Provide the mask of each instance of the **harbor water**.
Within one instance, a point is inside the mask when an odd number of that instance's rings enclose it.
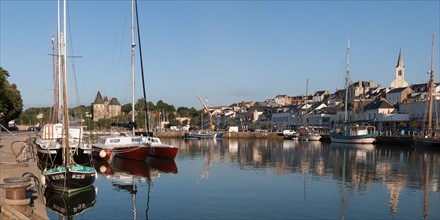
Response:
[[[114,157],[110,162],[94,161],[94,165],[99,172],[93,187],[73,195],[61,195],[54,193],[45,193],[48,216],[53,219],[68,215],[76,219],[440,219],[440,152],[411,147],[338,144],[315,142],[300,142],[288,140],[247,139],[203,140],[162,139],[163,143],[170,143],[181,147],[175,161],[149,157],[145,162],[130,161]]]

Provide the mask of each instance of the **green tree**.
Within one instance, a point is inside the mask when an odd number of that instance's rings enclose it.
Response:
[[[0,123],[5,126],[6,126],[9,121],[13,120],[18,118],[21,113],[23,109],[23,103],[20,92],[18,90],[16,84],[10,84],[6,78],[10,76],[8,71],[0,67]]]
[[[132,104],[130,103],[126,104],[121,106],[121,112],[125,115],[127,115],[131,112],[132,108]]]

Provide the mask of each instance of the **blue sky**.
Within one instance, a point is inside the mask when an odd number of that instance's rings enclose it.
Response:
[[[376,85],[389,87],[394,77],[399,50],[402,49],[405,67],[405,78],[410,84],[427,82],[431,51],[431,32],[436,36],[435,55],[436,82],[439,78],[440,1],[221,1],[148,1],[140,0],[138,4],[148,99],[155,103],[159,100],[178,106],[202,108],[196,96],[209,99],[208,105],[226,105],[243,101],[263,101],[279,94],[294,95],[306,94],[306,82],[308,78],[308,94],[321,90],[333,91],[344,86],[344,65],[348,39],[351,43],[351,77],[353,81],[364,80],[374,80]],[[130,16],[131,4],[129,0],[69,0],[68,4],[69,18],[68,55],[82,56],[69,63],[69,76],[75,68],[79,98],[70,98],[71,106],[77,103],[88,105],[93,103],[97,90],[110,98],[115,97],[123,104],[131,102],[130,49]],[[9,81],[18,85],[26,108],[52,105],[52,78],[51,35],[56,32],[56,0],[37,1],[0,0],[0,65],[10,73]],[[138,56],[136,62],[136,99],[142,95]]]

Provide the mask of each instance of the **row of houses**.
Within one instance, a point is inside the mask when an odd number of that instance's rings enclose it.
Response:
[[[404,79],[405,73],[405,67],[403,63],[402,51],[400,50],[395,72],[395,79],[391,83],[390,87],[375,86],[374,81],[358,81],[350,84],[348,89],[337,89],[333,94],[326,90],[322,91],[317,91],[313,94],[306,96],[299,96],[277,95],[272,99],[268,99],[263,102],[242,102],[223,107],[214,107],[210,109],[215,126],[221,129],[231,126],[240,126],[244,130],[250,130],[258,128],[265,128],[273,130],[281,130],[304,126],[305,127],[316,126],[329,129],[341,127],[347,122],[362,121],[376,125],[378,131],[389,132],[395,132],[405,127],[411,127],[421,130],[426,123],[426,113],[429,97],[427,84],[410,84]],[[434,88],[434,100],[439,100],[440,85],[435,83]],[[439,102],[434,101],[434,112],[440,109]],[[439,117],[437,113],[434,120],[438,121]],[[344,106],[346,96],[348,105]],[[347,108],[347,115],[345,115],[345,108]]]
[[[229,106],[221,106],[209,108],[212,116],[215,127],[220,129],[224,129],[230,126],[240,126],[244,130],[251,130],[260,128],[274,130],[282,130],[301,127],[301,126],[308,127],[312,126],[330,129],[341,127],[345,124],[345,90],[338,90],[332,94],[327,91],[317,91],[313,95],[298,97],[290,97],[286,95],[277,95],[275,98],[266,100],[263,102],[245,102],[235,103]],[[347,121],[362,121],[377,125],[378,131],[390,132],[394,132],[404,127],[416,127],[421,130],[426,121],[425,116],[428,103],[428,89],[426,84],[415,84],[407,87],[397,88],[387,88],[375,87],[371,80],[368,82],[363,81],[351,84],[348,90],[350,99],[347,109]],[[434,109],[440,109],[439,102],[435,102]],[[439,84],[435,84],[435,90],[438,92],[440,88]],[[208,119],[204,123],[208,129]],[[361,93],[356,93],[356,91],[364,91]],[[439,96],[434,96],[437,101]],[[365,88],[359,87],[369,85]],[[436,115],[437,119],[440,117]]]

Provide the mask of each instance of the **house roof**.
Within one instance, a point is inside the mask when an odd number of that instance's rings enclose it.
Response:
[[[338,107],[324,107],[320,109],[319,112],[325,114],[336,114],[338,110]]]
[[[389,91],[388,93],[400,93],[409,87],[399,87],[401,88],[396,88]]]
[[[94,104],[104,104],[104,101],[100,92],[101,91],[98,91],[96,96],[95,99]]]
[[[378,100],[378,99],[368,104],[364,107],[365,110],[369,109],[373,109],[388,108],[394,108],[394,107],[390,102],[385,99],[382,99]]]
[[[120,105],[120,104],[117,98],[112,98],[109,103],[109,105]]]

